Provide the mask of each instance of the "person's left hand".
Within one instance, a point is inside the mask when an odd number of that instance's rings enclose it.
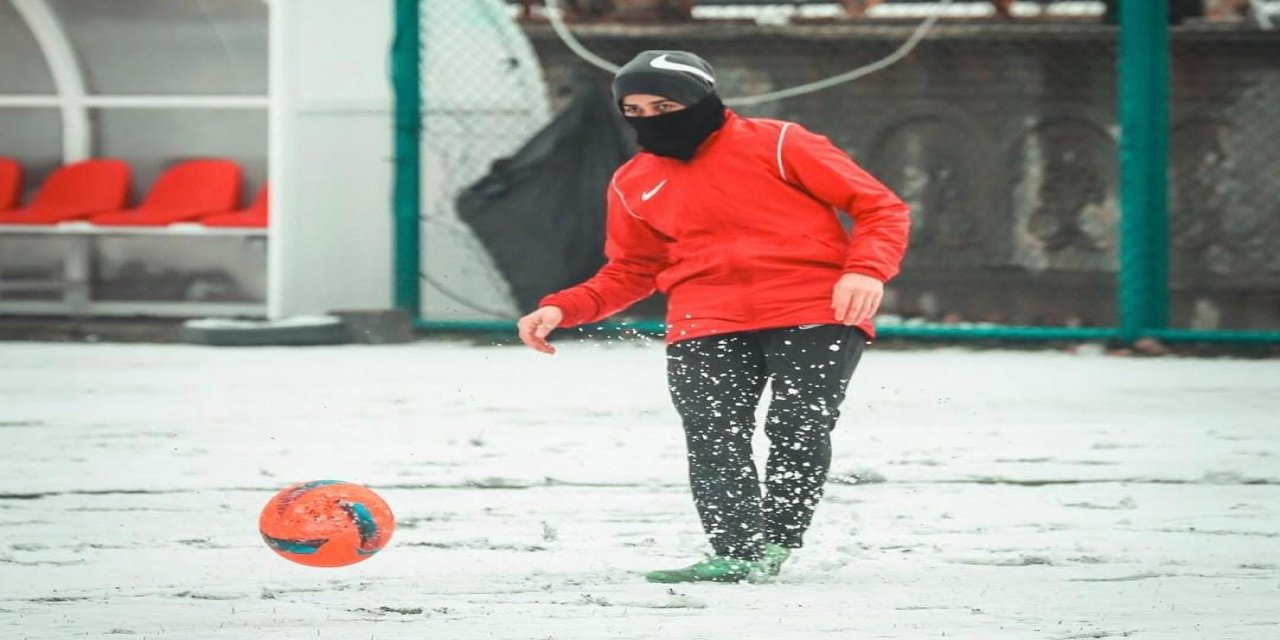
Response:
[[[836,321],[848,326],[857,325],[873,317],[877,310],[883,297],[884,283],[874,277],[856,273],[846,273],[838,280],[833,289],[832,304]]]

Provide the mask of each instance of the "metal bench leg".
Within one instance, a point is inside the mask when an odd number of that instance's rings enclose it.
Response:
[[[92,240],[89,236],[78,235],[69,237],[69,250],[64,263],[64,278],[67,284],[63,300],[67,306],[69,315],[84,316],[89,315],[91,304],[90,290],[91,286]]]

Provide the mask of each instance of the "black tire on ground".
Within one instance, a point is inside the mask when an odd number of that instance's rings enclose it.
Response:
[[[214,346],[304,346],[346,344],[352,340],[345,322],[338,318],[327,317],[306,320],[277,322],[263,321],[196,320],[185,323],[181,330],[181,340],[187,343]]]

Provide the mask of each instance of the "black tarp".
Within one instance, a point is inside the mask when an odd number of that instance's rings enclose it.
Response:
[[[613,171],[635,153],[635,147],[606,89],[594,86],[581,89],[565,110],[510,157],[495,161],[487,176],[463,191],[455,201],[459,218],[476,233],[510,286],[521,311],[531,311],[542,296],[590,278],[604,262],[603,252],[606,190]]]

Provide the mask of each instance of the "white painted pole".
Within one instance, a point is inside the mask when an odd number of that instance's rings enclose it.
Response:
[[[24,20],[40,47],[50,69],[58,95],[58,104],[62,117],[63,149],[63,163],[70,163],[91,157],[91,126],[85,99],[85,88],[82,70],[61,21],[44,0],[11,0],[14,7]]]
[[[12,94],[10,95],[0,95],[0,108],[57,108],[61,106],[62,102],[61,98],[55,95],[20,95]]]
[[[87,108],[141,109],[267,109],[270,99],[266,96],[201,96],[157,95],[155,96],[85,96],[80,103]],[[22,108],[61,107],[65,101],[59,96],[51,95],[29,95],[12,94],[0,96],[0,108]]]
[[[289,98],[287,66],[287,16],[289,0],[267,0],[269,29],[268,148],[269,216],[268,231],[267,313],[269,318],[276,319],[286,316],[285,298],[287,261],[286,223],[291,214],[290,195],[291,184],[288,175],[290,160],[285,148],[289,137],[287,130],[292,110],[292,102]]]

